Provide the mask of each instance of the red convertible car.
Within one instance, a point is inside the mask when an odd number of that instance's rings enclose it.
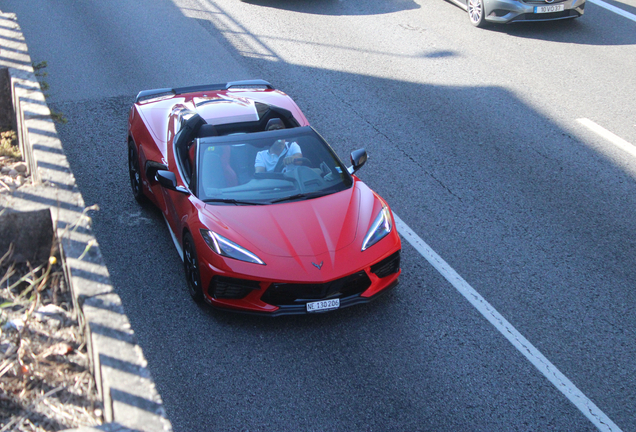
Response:
[[[353,174],[368,158],[363,148],[351,153],[351,167],[346,167],[329,145],[310,125],[294,100],[261,79],[200,86],[141,91],[129,113],[128,144],[129,173],[133,195],[141,203],[150,201],[161,210],[183,261],[188,290],[195,301],[206,302],[215,307],[250,313],[280,315],[327,311],[367,302],[399,283],[401,242],[388,204]]]

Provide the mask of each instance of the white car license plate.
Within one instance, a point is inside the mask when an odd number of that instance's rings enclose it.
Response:
[[[319,301],[315,302],[311,302],[306,304],[307,312],[317,312],[330,310],[339,308],[340,304],[340,299],[331,299],[329,300]]]
[[[548,13],[564,11],[565,9],[565,5],[561,4],[557,4],[559,5],[554,5],[538,6],[534,8],[534,13]]]

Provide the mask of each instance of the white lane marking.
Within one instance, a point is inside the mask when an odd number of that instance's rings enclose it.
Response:
[[[576,120],[576,121],[598,135],[607,140],[613,144],[620,149],[626,152],[635,157],[636,157],[636,146],[623,139],[597,124],[591,120],[584,118],[580,118]]]
[[[635,22],[636,22],[636,15],[632,14],[612,5],[607,3],[602,0],[586,0],[601,7],[620,15]]]
[[[502,334],[560,391],[600,430],[617,432],[622,430],[614,423],[537,349],[522,335],[475,290],[393,212],[398,232],[407,241],[450,283]]]

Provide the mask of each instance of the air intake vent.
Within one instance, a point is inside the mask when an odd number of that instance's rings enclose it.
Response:
[[[210,285],[210,293],[214,298],[221,299],[241,299],[248,295],[251,291],[260,289],[260,282],[256,281],[231,278],[219,276],[214,276]]]
[[[400,269],[400,251],[397,252],[377,263],[371,266],[371,272],[375,274],[380,278],[383,278],[392,274],[397,273]]]
[[[274,305],[292,305],[309,301],[313,301],[331,298],[344,297],[362,293],[371,285],[371,281],[364,271],[337,280],[322,284],[272,284],[261,298],[265,302]]]

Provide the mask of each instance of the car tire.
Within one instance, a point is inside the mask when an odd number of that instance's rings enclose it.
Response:
[[[200,277],[198,257],[196,252],[196,248],[191,233],[185,233],[183,240],[183,259],[184,269],[188,291],[195,302],[202,303],[204,299]]]
[[[473,26],[480,28],[484,28],[487,23],[485,19],[485,11],[484,0],[467,0],[467,6],[468,16],[470,21]]]
[[[128,148],[128,162],[130,181],[132,192],[135,199],[138,203],[143,205],[147,204],[148,200],[144,194],[141,179],[141,173],[138,155],[137,151],[133,142],[130,142]]]

